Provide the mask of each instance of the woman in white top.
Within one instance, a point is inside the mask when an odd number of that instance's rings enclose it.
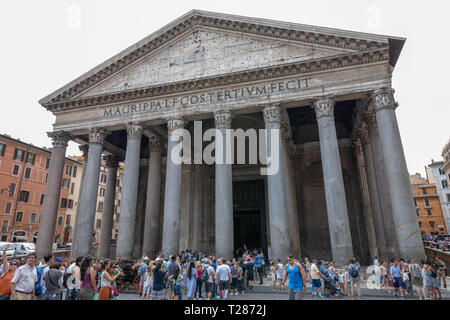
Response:
[[[389,280],[389,276],[387,273],[386,266],[386,262],[384,261],[382,261],[380,267],[379,266],[380,270],[381,283],[378,289],[379,291],[382,287],[386,286],[386,287],[388,290],[388,294],[390,294]]]
[[[110,300],[110,287],[112,283],[117,278],[120,276],[124,276],[122,272],[117,273],[114,277],[111,277],[110,273],[110,269],[112,269],[111,261],[110,260],[106,260],[101,264],[102,270],[100,284],[100,289],[99,293],[98,300]]]
[[[272,260],[270,260],[270,268],[271,272],[272,284],[273,289],[276,289],[276,266]]]
[[[279,281],[280,289],[281,291],[281,284],[284,272],[284,268],[283,264],[282,264],[280,259],[278,259],[276,267],[276,277]]]

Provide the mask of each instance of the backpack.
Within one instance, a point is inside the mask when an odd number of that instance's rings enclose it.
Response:
[[[35,295],[37,296],[42,294],[43,293],[43,289],[41,284],[43,271],[45,268],[45,266],[37,268],[37,280],[35,284]]]
[[[352,270],[350,272],[350,276],[353,278],[357,278],[359,274],[358,269],[357,271],[356,267],[352,267]]]
[[[209,280],[209,276],[208,271],[207,272],[208,267],[206,267],[202,270],[201,277],[201,281],[207,281]]]

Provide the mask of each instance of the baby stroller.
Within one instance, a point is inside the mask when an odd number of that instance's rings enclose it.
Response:
[[[338,281],[337,276],[335,278],[331,278],[329,277],[324,279],[324,284],[325,290],[326,288],[328,292],[326,296],[329,297],[331,294],[331,296],[335,296],[337,294],[339,298],[342,297],[341,289],[337,282]]]

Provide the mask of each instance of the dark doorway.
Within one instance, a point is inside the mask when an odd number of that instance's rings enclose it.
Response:
[[[241,255],[244,243],[249,250],[258,249],[262,249],[267,257],[267,237],[264,192],[264,180],[253,180],[251,181],[233,181],[233,188],[234,218],[233,219],[234,231],[234,247],[236,255]]]

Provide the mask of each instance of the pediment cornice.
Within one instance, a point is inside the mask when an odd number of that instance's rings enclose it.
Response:
[[[262,19],[250,18],[212,13],[194,10],[103,63],[67,85],[44,98],[39,101],[41,105],[52,111],[70,108],[77,108],[99,104],[103,104],[122,101],[129,99],[149,97],[239,83],[313,72],[384,60],[389,60],[389,42],[387,37],[339,30],[284,23]],[[80,99],[79,95],[157,49],[197,26],[201,26],[292,41],[297,43],[317,45],[350,50],[356,52],[332,57],[273,67],[257,69],[209,78],[201,78],[186,82],[155,86]]]

